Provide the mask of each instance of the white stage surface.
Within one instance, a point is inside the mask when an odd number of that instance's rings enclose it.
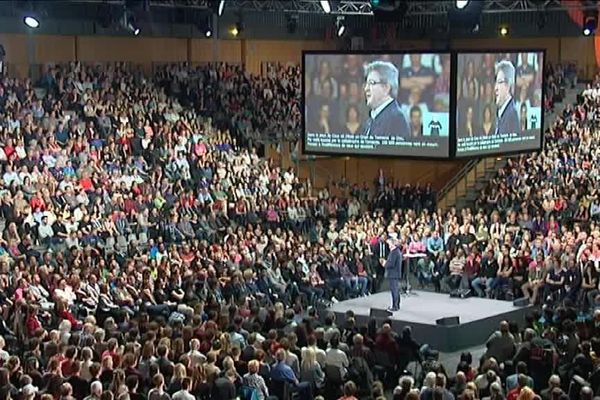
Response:
[[[391,320],[395,330],[399,331],[406,325],[412,326],[415,336],[423,343],[427,343],[442,351],[455,351],[483,343],[502,320],[515,321],[521,324],[525,315],[532,307],[516,307],[512,302],[471,297],[465,299],[457,298],[450,298],[448,294],[444,294],[425,291],[414,291],[409,296],[403,295],[400,310],[387,318]],[[355,314],[359,324],[367,323],[370,317],[372,309],[384,310],[391,305],[391,296],[389,291],[339,302],[332,305],[329,309],[335,313],[339,322],[343,322],[345,311],[352,310]],[[459,317],[459,325],[445,326],[436,324],[437,319]]]

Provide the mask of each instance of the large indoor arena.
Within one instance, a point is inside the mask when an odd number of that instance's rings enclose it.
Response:
[[[599,5],[593,0],[46,0],[0,0],[0,400],[600,400],[600,56]]]

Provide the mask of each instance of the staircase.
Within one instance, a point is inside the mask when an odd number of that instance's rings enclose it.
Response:
[[[459,209],[466,208],[472,208],[478,196],[480,191],[486,188],[490,181],[496,175],[498,171],[506,165],[507,158],[503,157],[486,157],[488,158],[473,159],[466,164],[438,193],[438,207],[445,211],[452,207]],[[585,88],[585,84],[582,83],[577,85],[574,89],[567,89],[562,102],[555,104],[555,112],[547,113],[544,116],[544,131],[553,124],[559,113],[561,113],[565,105],[576,103],[577,97]]]
[[[492,178],[496,175],[497,171],[505,165],[506,159],[491,157],[475,159],[470,160],[438,193],[438,207],[445,211],[452,207],[461,208],[472,206],[480,190],[484,189]]]

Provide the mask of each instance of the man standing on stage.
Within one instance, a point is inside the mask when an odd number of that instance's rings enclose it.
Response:
[[[392,300],[392,306],[387,309],[390,312],[394,312],[400,310],[400,281],[402,273],[402,254],[400,244],[400,240],[392,236],[389,241],[390,253],[384,265],[385,271],[385,276],[389,281]]]
[[[382,284],[385,273],[384,267],[386,260],[389,255],[390,250],[386,239],[386,234],[382,233],[376,243],[371,247],[371,251],[373,259],[372,264],[374,266],[373,270],[374,276],[371,292],[374,293],[378,292]]]

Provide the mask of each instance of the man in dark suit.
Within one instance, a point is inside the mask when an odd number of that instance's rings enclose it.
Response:
[[[496,106],[498,107],[495,134],[514,133],[520,133],[520,127],[518,114],[513,96],[515,84],[515,67],[509,60],[502,60],[496,66],[496,80],[495,84]]]
[[[236,385],[235,387],[236,375],[235,370],[231,369],[226,371],[224,375],[216,379],[214,383],[212,394],[212,399],[227,400],[234,400],[237,395]]]
[[[373,280],[373,286],[371,292],[373,293],[377,293],[381,286],[385,272],[384,265],[387,258],[389,254],[390,250],[386,241],[385,234],[382,234],[378,241],[371,248],[373,271],[374,275]]]
[[[381,61],[375,61],[366,66],[366,76],[364,88],[366,103],[370,110],[369,117],[362,130],[364,135],[377,136],[392,136],[409,137],[409,127],[404,115],[396,99],[398,92],[399,73],[395,65],[389,62]]]
[[[400,310],[400,281],[402,274],[402,261],[401,242],[395,237],[391,237],[389,241],[390,253],[384,266],[385,270],[385,277],[389,280],[392,302],[392,306],[387,309],[390,312],[394,312]]]

